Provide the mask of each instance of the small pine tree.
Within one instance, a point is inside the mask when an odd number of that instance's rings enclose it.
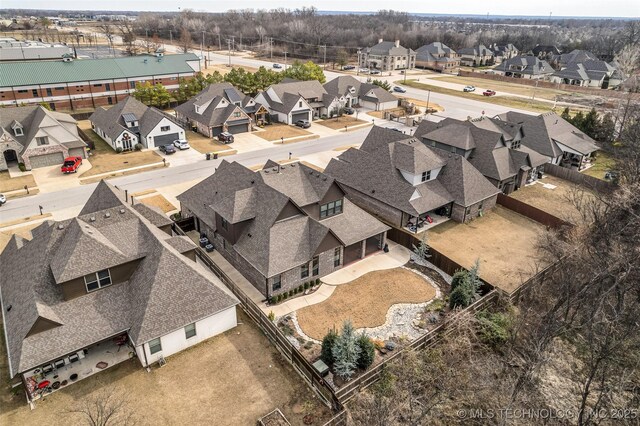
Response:
[[[330,330],[324,337],[322,341],[322,346],[321,353],[320,357],[325,364],[330,365],[334,364],[334,359],[332,350],[338,337],[338,335],[335,330]]]
[[[432,256],[429,253],[429,247],[427,243],[427,234],[425,231],[422,235],[420,243],[416,246],[417,245],[413,245],[413,250],[414,254],[418,257],[418,259],[424,260]]]
[[[463,283],[463,281],[467,279],[468,273],[467,271],[463,270],[457,270],[452,277],[451,288],[452,291],[456,289],[459,285]]]
[[[357,338],[352,322],[348,320],[344,322],[342,330],[340,334],[333,345],[332,352],[334,359],[334,369],[340,378],[347,379],[352,376],[357,365],[360,353],[360,348],[357,342]]]
[[[563,119],[571,123],[572,121],[572,117],[571,119],[569,107],[566,107],[562,113],[561,116]]]
[[[369,337],[364,334],[364,331],[358,338],[357,343],[360,349],[360,353],[357,364],[358,368],[365,370],[372,365],[375,357],[375,346]]]

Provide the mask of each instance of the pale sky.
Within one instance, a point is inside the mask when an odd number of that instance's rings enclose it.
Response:
[[[416,13],[457,14],[524,15],[548,16],[551,11],[553,16],[590,16],[594,17],[605,16],[640,18],[640,0],[566,0],[562,1],[554,0],[445,0],[433,1],[407,0],[400,2],[391,2],[387,0],[373,0],[353,2],[346,2],[342,0],[324,0],[315,5],[320,10],[357,11],[374,11],[382,9],[391,9]],[[254,0],[235,0],[234,2],[203,0],[188,0],[180,2],[173,0],[117,0],[85,2],[74,0],[58,0],[54,2],[50,0],[1,0],[2,8],[49,9],[53,7],[65,10],[130,10],[153,11],[177,11],[185,8],[213,12],[220,12],[232,8],[236,9],[253,8],[293,8],[300,7],[304,4],[293,0],[258,1]]]

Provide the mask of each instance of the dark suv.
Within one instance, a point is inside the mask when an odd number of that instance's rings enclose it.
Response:
[[[160,152],[162,152],[167,155],[173,154],[177,151],[176,150],[173,144],[168,144],[164,145],[161,145],[159,148]]]
[[[302,119],[301,120],[297,120],[295,123],[296,126],[303,128],[309,128],[311,125],[308,119]]]
[[[218,135],[218,140],[223,143],[227,144],[235,142],[234,141],[234,135],[228,132],[223,132]]]

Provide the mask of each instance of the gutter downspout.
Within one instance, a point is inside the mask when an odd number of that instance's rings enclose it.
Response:
[[[151,370],[148,362],[145,345],[143,342],[142,347],[142,348],[145,360],[145,365],[147,372],[151,372]]]

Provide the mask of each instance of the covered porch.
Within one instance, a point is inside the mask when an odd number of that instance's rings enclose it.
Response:
[[[21,375],[30,402],[43,398],[49,394],[131,358],[135,356],[135,351],[126,332],[119,334],[42,365]]]
[[[451,210],[451,206],[445,206],[422,214],[421,213],[418,217],[409,215],[406,217],[406,221],[403,227],[410,232],[417,234],[432,228],[450,220]]]
[[[383,249],[386,242],[386,230],[385,232],[372,236],[350,245],[344,247],[343,252],[343,266],[356,262]]]

